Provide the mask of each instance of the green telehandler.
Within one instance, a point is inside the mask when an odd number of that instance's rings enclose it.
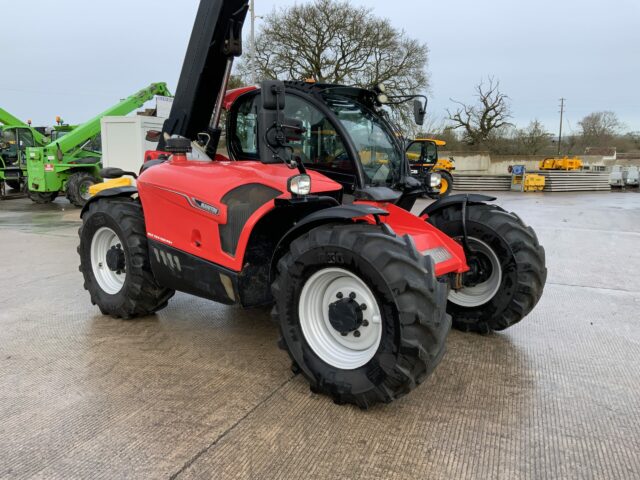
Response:
[[[26,147],[28,186],[29,197],[36,203],[50,203],[61,193],[65,193],[69,201],[77,207],[82,207],[90,197],[89,187],[100,181],[101,159],[101,152],[91,148],[92,141],[101,131],[101,118],[108,116],[121,116],[129,114],[157,95],[171,96],[165,83],[154,83],[121,101],[93,118],[43,146]]]
[[[27,173],[26,148],[37,146],[45,146],[50,140],[37,129],[19,119],[0,107],[0,198],[6,198],[6,187],[19,191],[23,190]]]

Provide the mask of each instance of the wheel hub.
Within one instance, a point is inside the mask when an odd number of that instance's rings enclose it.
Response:
[[[126,280],[126,259],[125,252],[122,247],[122,242],[114,230],[108,227],[102,227],[94,233],[91,243],[90,250],[90,257],[93,274],[98,285],[106,294],[115,295],[122,290]]]
[[[363,324],[363,311],[360,305],[352,298],[342,298],[329,305],[329,320],[333,328],[343,335],[346,335],[359,329]]]
[[[106,261],[107,265],[110,270],[119,274],[125,269],[126,261],[125,254],[120,244],[112,246],[107,252],[106,255]]]
[[[383,328],[381,311],[375,296],[369,287],[358,275],[340,268],[328,267],[315,272],[306,282],[300,294],[298,312],[303,335],[312,350],[325,362],[337,368],[348,370],[356,369],[366,364],[375,354],[381,341]]]
[[[493,270],[491,260],[485,255],[481,253],[478,253],[467,258],[467,263],[470,269],[469,271],[463,275],[463,285],[467,287],[475,286],[486,281],[491,277]]]
[[[495,251],[485,242],[477,238],[469,237],[470,254],[467,259],[470,270],[462,276],[460,285],[456,285],[449,293],[449,301],[456,305],[467,308],[473,308],[484,305],[493,299],[500,289],[503,276],[500,261]]]

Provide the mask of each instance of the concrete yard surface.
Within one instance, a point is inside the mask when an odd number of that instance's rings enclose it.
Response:
[[[0,280],[0,478],[105,478],[406,479],[640,479],[640,194],[633,192],[588,194],[500,194],[496,203],[517,213],[535,229],[547,251],[548,283],[539,305],[523,322],[502,333],[484,336],[451,332],[444,361],[427,381],[399,401],[363,411],[311,393],[303,377],[292,375],[287,355],[276,347],[278,332],[266,309],[243,311],[178,293],[159,315],[134,321],[115,320],[101,315],[84,290],[77,253],[79,212],[62,199],[44,207],[23,199],[0,202],[0,241],[2,257]]]

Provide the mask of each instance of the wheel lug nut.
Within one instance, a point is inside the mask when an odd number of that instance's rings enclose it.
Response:
[[[352,291],[349,295],[350,299],[354,299],[356,298],[356,294],[353,292]]]
[[[359,330],[354,331],[354,337],[358,338],[359,336],[360,338],[361,334]]]
[[[336,296],[337,296],[338,299],[342,299],[343,298],[343,294],[342,292],[338,292]]]
[[[341,336],[344,336],[342,337],[347,336],[347,333],[343,332],[341,332]]]
[[[367,309],[367,305],[365,304],[361,304],[360,307],[360,309],[364,311],[365,310]]]
[[[362,326],[367,327],[369,326],[369,324],[368,320],[363,320],[362,325]]]

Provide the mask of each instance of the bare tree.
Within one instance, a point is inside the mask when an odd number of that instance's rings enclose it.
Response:
[[[592,113],[583,118],[578,124],[580,126],[582,139],[585,147],[590,146],[609,146],[614,137],[619,134],[623,128],[623,125],[614,112],[608,111],[601,111]]]
[[[517,130],[515,135],[520,151],[525,154],[536,155],[548,148],[551,143],[552,135],[547,131],[539,120],[536,119],[531,121],[527,127]]]
[[[487,85],[482,81],[475,87],[477,100],[476,105],[468,105],[452,99],[459,107],[453,112],[447,110],[449,118],[453,123],[454,128],[463,130],[463,138],[468,145],[477,146],[484,143],[495,133],[504,127],[511,125],[508,121],[511,116],[508,96],[500,91],[500,83],[490,76]]]
[[[312,3],[307,3],[275,10],[265,17],[263,26],[256,39],[256,61],[261,77],[286,80],[301,80],[312,79],[319,82],[336,83],[366,87],[384,83],[392,94],[413,94],[425,90],[429,84],[426,69],[428,58],[428,48],[425,44],[406,36],[404,32],[393,27],[388,20],[375,17],[369,8],[354,7],[348,1],[330,0],[316,0]],[[238,71],[246,78],[250,77],[251,62],[242,62]]]

